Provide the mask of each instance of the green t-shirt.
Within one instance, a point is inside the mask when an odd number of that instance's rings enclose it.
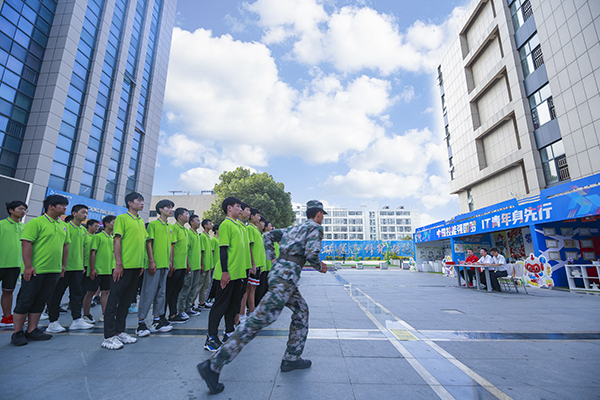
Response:
[[[206,271],[210,271],[213,267],[213,255],[211,239],[207,233],[203,231],[200,235],[201,246],[203,254],[202,257],[204,269]]]
[[[147,228],[148,240],[152,240],[152,251],[155,263],[157,268],[169,268],[172,244],[175,243],[175,239],[172,225],[167,222],[166,223],[159,219],[158,219],[149,223]],[[148,268],[148,263],[143,267]]]
[[[91,248],[91,242],[94,235],[89,234],[86,229],[86,234],[84,238],[84,264],[86,268],[90,266],[89,261],[90,252]]]
[[[248,231],[251,236],[251,242],[253,242],[252,249],[253,257],[255,264],[256,268],[261,268],[265,267],[266,263],[266,257],[263,239],[262,235],[256,226],[251,223],[248,227]]]
[[[82,226],[77,226],[71,221],[67,223],[67,224],[71,240],[69,247],[68,260],[67,259],[66,271],[83,271],[84,259],[84,243],[87,230]]]
[[[200,270],[201,268],[201,254],[202,250],[200,237],[199,233],[194,231],[190,229],[188,233],[189,246],[188,253],[188,261],[191,267],[191,271]]]
[[[15,222],[12,218],[8,217],[0,221],[0,268],[19,268],[23,267],[21,238],[24,227],[23,222]]]
[[[244,256],[244,260],[243,264],[245,267],[245,269],[251,269],[252,267],[252,261],[250,255],[250,249],[249,244],[250,244],[248,228],[247,227],[242,221],[238,219],[236,222],[237,222],[241,229],[240,228],[243,238],[244,245],[243,246],[245,250],[243,256]]]
[[[213,267],[216,271],[217,264],[218,265],[220,269],[220,247],[219,238],[215,236],[211,239],[211,246],[213,253]]]
[[[104,231],[92,237],[90,250],[95,250],[96,252],[94,267],[98,275],[110,275],[115,267],[114,244],[114,235],[109,235]],[[90,270],[92,268],[88,268],[87,276],[89,276]]]
[[[121,259],[124,269],[134,269],[143,267],[143,254],[145,251],[145,243],[147,235],[143,220],[139,215],[136,217],[128,212],[117,216],[114,226],[114,236],[121,236]]]
[[[279,244],[280,243],[276,242],[274,244],[274,250],[276,258],[278,257],[280,253],[279,250]],[[271,260],[267,259],[266,260],[266,270],[267,272],[271,270],[272,268],[272,264]],[[263,247],[264,245],[264,240],[263,242]]]
[[[54,220],[44,213],[43,215],[35,218],[28,222],[25,226],[21,237],[21,241],[28,241],[32,243],[32,265],[35,270],[36,274],[53,273],[60,273],[62,270],[62,263],[63,249],[64,245],[70,243],[70,235],[66,224],[60,219]]]
[[[246,277],[246,270],[245,266],[246,260],[246,253],[244,246],[245,245],[243,235],[244,228],[238,223],[227,217],[219,227],[219,243],[220,247],[227,247],[228,260],[227,267],[231,280],[241,279]],[[220,262],[215,269],[213,277],[216,280],[221,280],[222,272]]]
[[[188,229],[187,229],[178,223],[176,223],[173,227],[174,236],[176,241],[174,248],[173,262],[175,269],[187,269],[187,259],[189,248]]]

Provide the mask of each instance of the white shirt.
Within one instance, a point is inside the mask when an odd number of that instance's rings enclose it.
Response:
[[[505,257],[501,254],[499,252],[497,257],[492,257],[492,264],[501,264],[500,266],[496,267],[496,270],[499,271],[507,271]]]
[[[485,264],[490,264],[494,263],[493,260],[493,259],[488,253],[485,257],[481,257],[478,261],[478,263]]]

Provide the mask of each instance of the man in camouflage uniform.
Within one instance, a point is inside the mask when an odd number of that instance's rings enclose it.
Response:
[[[286,351],[280,367],[282,372],[311,367],[311,361],[300,358],[303,351],[308,333],[308,306],[297,286],[303,265],[307,262],[319,272],[327,273],[327,266],[319,260],[323,230],[321,224],[325,213],[322,203],[316,200],[312,200],[307,203],[307,221],[302,224],[279,230],[270,231],[264,235],[265,250],[268,259],[275,260],[274,242],[280,242],[280,257],[273,263],[273,267],[269,275],[269,288],[255,312],[239,325],[234,333],[218,350],[211,358],[196,366],[211,392],[218,393],[224,389],[224,385],[218,381],[223,366],[231,362],[248,342],[254,338],[260,330],[276,321],[284,306],[291,309],[292,315]]]

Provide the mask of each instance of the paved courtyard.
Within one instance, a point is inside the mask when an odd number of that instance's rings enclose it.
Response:
[[[244,349],[233,363],[225,367],[221,376],[226,391],[212,396],[196,371],[196,365],[210,356],[203,348],[207,327],[208,310],[175,328],[171,333],[152,335],[118,351],[109,351],[99,347],[103,337],[101,322],[91,331],[57,334],[48,342],[34,342],[19,348],[10,345],[10,330],[0,331],[0,399],[303,399],[546,399],[600,399],[600,296],[558,290],[530,289],[528,293],[488,293],[456,287],[456,280],[439,275],[396,270],[344,270],[322,273],[303,271],[300,288],[310,307],[310,332],[304,356],[314,362],[311,369],[281,373],[278,368],[285,348],[290,312],[286,310],[277,322],[264,331]],[[136,324],[136,315],[128,315],[128,331],[133,334]],[[68,327],[71,317],[61,313],[60,322]],[[97,319],[101,308],[97,306],[91,310]]]

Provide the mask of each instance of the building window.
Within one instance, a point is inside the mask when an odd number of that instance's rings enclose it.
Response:
[[[451,156],[449,159],[449,170],[448,170],[450,175],[450,179],[453,180],[454,180],[454,170],[453,159]]]
[[[439,85],[443,85],[443,78],[441,66],[442,65],[438,66],[438,83]]]
[[[517,0],[510,6],[512,18],[515,31],[517,31],[533,14],[532,8],[529,0]]]
[[[546,185],[549,185],[570,179],[567,162],[562,140],[560,140],[539,150],[546,182]]]
[[[529,97],[529,101],[531,109],[534,129],[537,129],[546,123],[556,118],[556,115],[549,83],[547,84],[541,88],[530,96]]]
[[[473,200],[472,191],[470,187],[468,190],[467,188],[467,202],[469,209],[469,211],[473,211],[474,209],[474,204]]]
[[[442,108],[443,114],[446,114],[446,108],[445,95],[443,95],[441,96]]]
[[[446,135],[444,139],[445,139],[447,147],[449,148],[450,146],[450,136],[449,127],[447,124],[445,127],[445,131]]]
[[[155,211],[150,211],[149,215],[151,218],[156,217],[157,217],[157,212]]]
[[[544,64],[544,61],[540,43],[536,32],[519,50],[520,55],[524,76],[525,78],[531,74],[534,71]]]

